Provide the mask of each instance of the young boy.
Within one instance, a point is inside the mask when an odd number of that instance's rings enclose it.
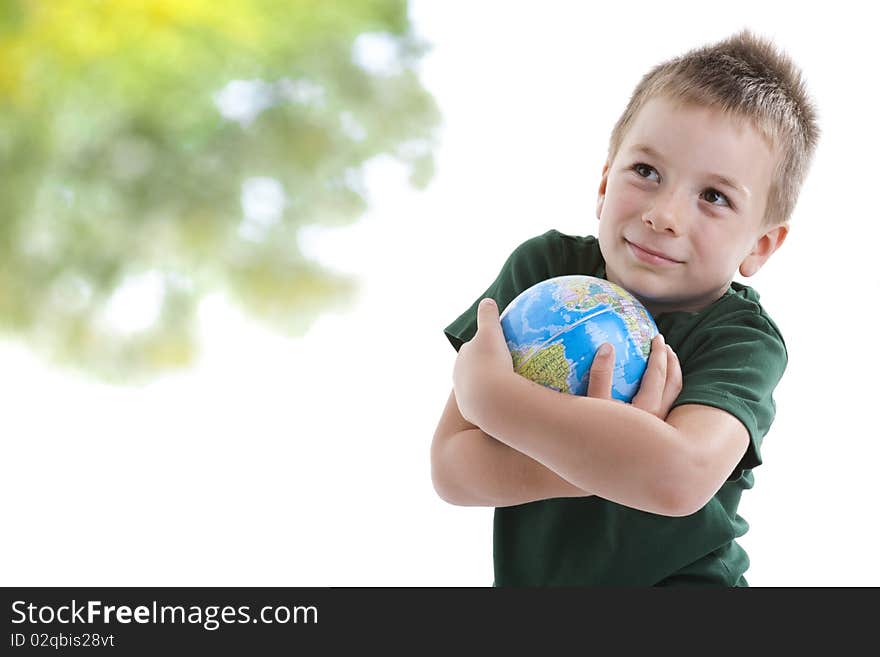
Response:
[[[761,464],[760,447],[776,413],[772,394],[788,363],[784,339],[750,287],[732,281],[734,275],[753,276],[786,239],[791,215],[818,140],[816,114],[796,67],[769,43],[746,31],[658,65],[641,80],[613,131],[598,191],[598,238],[566,235],[552,230],[524,242],[512,252],[495,281],[444,333],[458,351],[453,373],[453,389],[434,435],[431,450],[432,478],[437,495],[451,504],[494,506],[494,586],[644,586],[677,585],[747,586],[748,555],[735,541],[749,526],[736,510],[743,490],[753,487],[752,469]],[[566,274],[585,274],[612,280],[638,297],[652,314],[661,332],[652,343],[648,368],[632,404],[617,403],[609,394],[614,353],[594,359],[587,397],[558,393],[514,374],[498,313],[522,291],[541,280]]]

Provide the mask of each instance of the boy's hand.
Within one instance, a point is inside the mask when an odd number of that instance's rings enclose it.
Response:
[[[639,390],[632,400],[632,405],[648,412],[665,421],[673,403],[681,391],[682,385],[682,375],[678,358],[672,349],[666,343],[659,332],[652,341],[650,354],[646,370],[643,376]],[[591,366],[587,396],[607,399],[611,399],[611,391],[614,367],[614,346],[606,342],[609,352],[606,356],[597,353]]]
[[[488,298],[481,301],[477,310],[477,332],[471,340],[460,347],[454,367],[453,376],[453,386],[456,400],[463,418],[478,426],[480,417],[490,399],[487,393],[493,391],[498,384],[513,373],[513,362],[501,327],[498,308],[494,301]]]

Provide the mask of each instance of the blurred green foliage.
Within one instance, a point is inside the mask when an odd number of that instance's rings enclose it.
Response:
[[[366,209],[362,166],[372,157],[385,153],[408,165],[412,184],[423,187],[432,176],[434,137],[439,118],[434,101],[418,80],[415,68],[425,49],[409,25],[406,0],[0,0],[0,327],[8,337],[22,338],[51,361],[115,383],[142,381],[191,363],[197,354],[197,309],[206,294],[221,291],[254,316],[289,335],[301,335],[321,311],[346,302],[356,293],[356,281],[325,270],[299,252],[298,229],[307,224],[340,225],[357,219]],[[249,190],[256,201],[249,212],[242,193]],[[126,312],[140,319],[119,322]]]

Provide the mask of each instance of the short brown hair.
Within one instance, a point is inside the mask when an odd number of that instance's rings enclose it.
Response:
[[[644,76],[635,89],[625,110],[615,125],[610,138],[608,161],[613,161],[627,131],[638,112],[649,99],[660,96],[684,103],[717,108],[739,120],[747,120],[767,142],[778,157],[763,220],[765,225],[774,226],[788,221],[794,209],[800,190],[808,172],[819,136],[816,110],[806,91],[800,71],[785,54],[778,52],[770,41],[761,39],[746,29],[720,42],[694,49],[683,55],[657,65]]]

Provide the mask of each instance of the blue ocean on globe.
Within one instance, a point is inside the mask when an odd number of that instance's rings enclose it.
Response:
[[[529,379],[558,391],[585,396],[589,383],[589,370],[597,350],[606,341],[615,347],[615,365],[611,397],[629,403],[637,392],[647,365],[651,341],[659,330],[647,309],[632,295],[621,287],[604,279],[583,275],[570,275],[547,279],[523,291],[506,308],[499,319],[512,357],[515,371]]]

